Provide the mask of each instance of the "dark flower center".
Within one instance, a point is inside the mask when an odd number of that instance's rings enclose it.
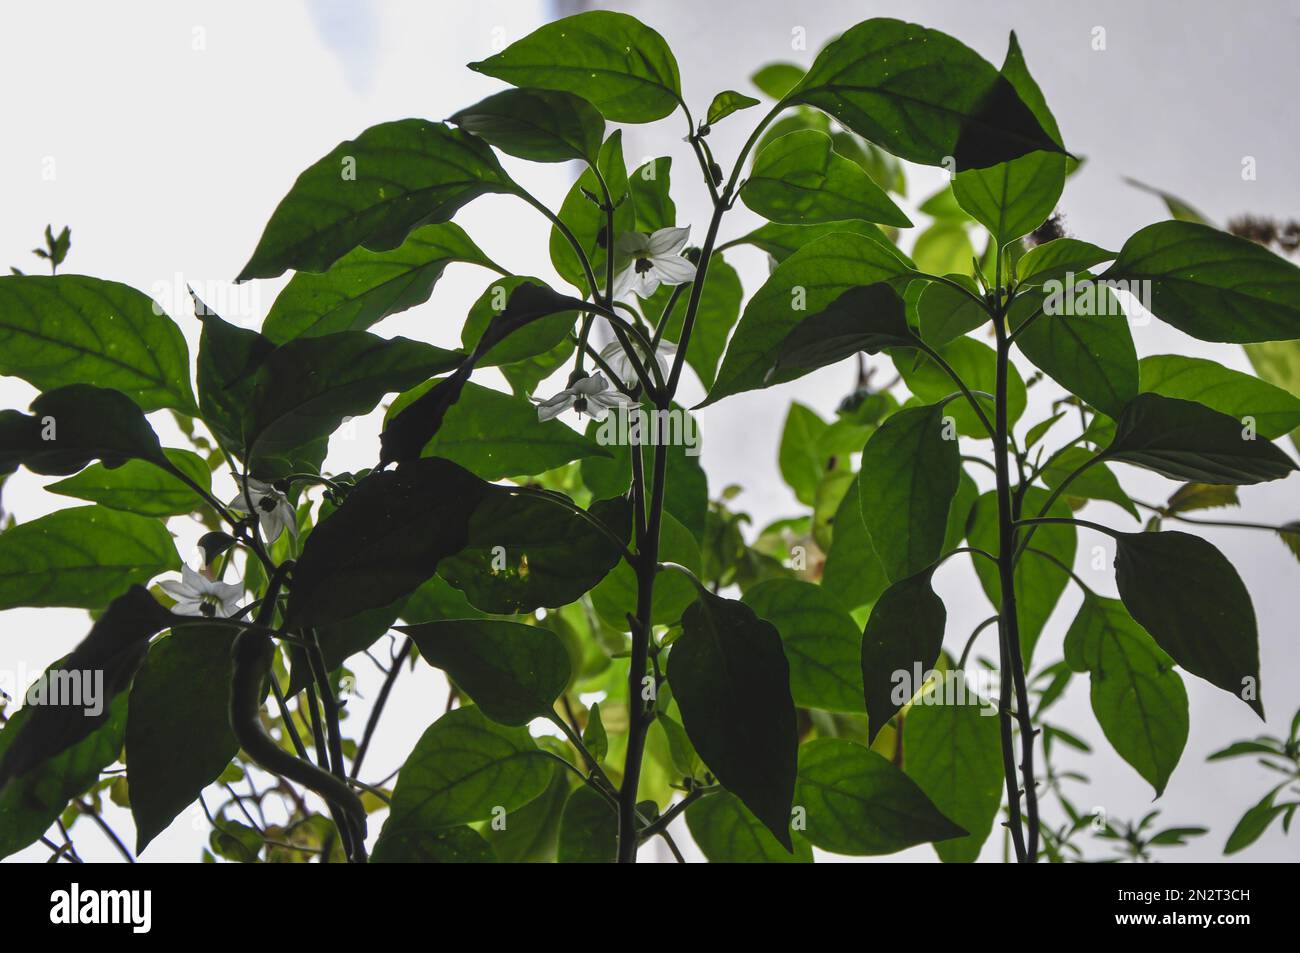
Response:
[[[639,274],[644,274],[651,270],[653,266],[652,261],[646,258],[640,258],[636,260],[635,267],[635,271]]]
[[[203,616],[211,618],[215,616],[216,612],[216,607],[211,601],[204,599],[200,604],[199,609]]]
[[[271,495],[266,495],[258,502],[257,507],[265,513],[270,513],[274,511],[278,503],[278,499]]]

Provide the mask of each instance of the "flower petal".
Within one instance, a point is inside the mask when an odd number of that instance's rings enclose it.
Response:
[[[635,270],[635,261],[617,274],[614,283],[612,296],[614,300],[624,299],[636,282],[637,274]]]
[[[180,581],[172,580],[163,580],[158,583],[159,587],[170,597],[174,600],[178,601],[195,598],[200,594],[190,588]]]
[[[696,275],[696,266],[687,259],[678,255],[655,257],[652,261],[651,274],[655,275],[667,285],[678,285],[693,281]]]
[[[202,616],[201,601],[195,598],[178,601],[173,607],[171,611],[176,614],[190,616]]]
[[[677,254],[685,245],[689,236],[690,228],[665,227],[654,232],[649,238],[648,244],[651,258],[669,254]]]
[[[558,416],[574,404],[575,396],[571,391],[565,390],[538,405],[538,422],[545,422]]]
[[[619,253],[626,256],[635,256],[650,250],[652,241],[652,237],[639,232],[622,232],[615,241],[615,250]]]

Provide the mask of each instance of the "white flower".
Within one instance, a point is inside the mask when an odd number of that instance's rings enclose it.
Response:
[[[620,299],[630,292],[642,298],[651,297],[661,284],[676,286],[695,280],[696,266],[680,254],[689,236],[689,228],[666,227],[647,235],[637,232],[622,233],[614,246],[621,257],[631,259],[615,280],[613,298]]]
[[[603,420],[611,408],[631,406],[632,401],[621,392],[609,390],[609,385],[603,374],[599,373],[581,379],[552,397],[538,403],[538,418],[540,423],[549,420],[571,407],[581,413],[586,413],[597,421]]]
[[[178,582],[173,580],[159,582],[160,587],[176,601],[172,611],[182,615],[229,618],[238,610],[238,601],[242,593],[242,586],[210,580],[187,565],[182,567],[182,580]]]
[[[254,513],[268,542],[276,541],[286,527],[292,536],[297,539],[298,529],[295,510],[287,497],[272,485],[250,477],[247,481],[248,496],[252,502],[251,512],[242,490],[227,506],[231,511],[240,514]]]
[[[639,383],[635,368],[620,342],[615,341],[600,351],[600,357],[606,364],[626,385],[631,386]],[[673,343],[661,340],[656,347],[655,359],[659,367],[661,379],[666,381],[669,375],[670,359],[676,354],[676,348]],[[645,353],[642,345],[638,342],[634,342],[639,360],[645,366]]]

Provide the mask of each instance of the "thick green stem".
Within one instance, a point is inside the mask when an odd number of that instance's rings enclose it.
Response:
[[[1003,312],[999,307],[994,322],[997,345],[995,428],[994,444],[999,522],[999,544],[998,557],[1000,590],[999,627],[1002,660],[1003,752],[1009,801],[1011,832],[1018,859],[1033,863],[1037,859],[1039,824],[1033,764],[1035,734],[1030,711],[1024,664],[1020,641],[1016,594],[1014,585],[1017,530],[1009,468],[1010,453],[1007,390],[1010,345],[1006,335]],[[1007,678],[1009,673],[1014,688],[1016,715],[1020,730],[1021,756],[1020,769],[1027,822],[1027,838],[1023,832],[1018,801],[1010,734],[1005,712],[1008,703]]]

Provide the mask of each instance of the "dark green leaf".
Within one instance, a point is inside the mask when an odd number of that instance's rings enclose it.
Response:
[[[188,349],[180,329],[148,296],[123,284],[78,275],[51,276],[9,276],[0,278],[0,375],[18,376],[42,391],[84,381],[123,392],[146,411],[169,407],[192,415],[195,405],[190,383]]]
[[[968,288],[971,294],[966,294],[944,282],[931,282],[926,284],[917,302],[918,325],[921,338],[932,347],[940,348],[991,320],[989,315],[973,295],[979,296],[975,282],[964,274],[955,273],[946,277]]]
[[[943,816],[915,782],[877,753],[849,740],[822,738],[805,743],[800,750],[795,803],[806,812],[806,830],[801,832],[813,845],[833,853],[857,856],[888,854],[920,843],[966,836],[967,832]]]
[[[787,850],[793,850],[789,827],[798,745],[794,704],[790,692],[790,674],[778,631],[742,603],[719,597],[701,588],[697,599],[682,616],[682,635],[673,643],[668,662],[668,678],[688,735],[709,770],[758,817]]]
[[[1169,354],[1146,357],[1140,361],[1141,390],[1168,397],[1197,402],[1239,420],[1252,417],[1259,435],[1269,440],[1283,436],[1300,425],[1300,398],[1259,378],[1227,368],[1217,361],[1180,355]]]
[[[881,282],[848,290],[820,312],[808,318],[794,328],[777,349],[776,363],[768,375],[792,378],[840,361],[861,352],[875,354],[887,347],[912,348],[918,343],[906,322],[906,303],[888,283]]]
[[[1200,537],[1178,532],[1117,534],[1116,583],[1124,605],[1134,618],[1181,667],[1242,699],[1263,718],[1259,678],[1258,634],[1253,606],[1248,592],[1238,573],[1217,548]]]
[[[710,863],[813,863],[812,851],[806,840],[792,837],[794,852],[789,853],[738,798],[725,790],[704,797],[692,804],[685,813],[686,822],[692,838]]]
[[[772,624],[780,635],[790,671],[790,690],[796,706],[832,711],[859,712],[864,711],[860,654],[861,634],[858,626],[830,594],[809,583],[791,579],[769,579],[749,588],[741,599],[760,618]]]
[[[636,229],[647,234],[676,224],[676,207],[671,197],[671,169],[672,161],[670,157],[661,157],[644,163],[628,176],[628,186],[636,211]]]
[[[231,649],[237,630],[221,626],[178,628],[152,646],[131,688],[125,747],[131,807],[137,833],[138,854],[188,806],[193,803],[206,786],[213,783],[239,751],[239,745],[229,725],[228,714],[232,670]]]
[[[630,199],[627,170],[622,149],[622,130],[615,130],[601,147],[597,165],[615,207],[613,242],[608,235],[608,219],[606,213],[589,195],[603,203],[605,197],[598,178],[591,168],[586,169],[573,185],[562,203],[558,216],[584,251],[599,284],[603,288],[606,275],[606,252],[620,235],[636,229],[637,211],[635,201]],[[552,227],[549,245],[551,261],[558,274],[585,294],[592,292],[585,269],[571,244],[558,227]]]
[[[426,226],[411,233],[399,247],[381,253],[358,247],[344,256],[323,274],[297,273],[278,295],[263,324],[262,333],[277,345],[298,337],[314,337],[338,332],[367,330],[381,319],[424,303],[449,264],[462,261],[503,273],[501,268],[489,259],[458,225],[450,222]]]
[[[635,612],[637,601],[637,581],[635,571],[625,562],[618,562],[592,592],[593,607],[604,622],[618,631],[628,631],[628,614]],[[659,572],[653,595],[652,614],[656,624],[674,624],[696,599],[695,587],[682,574],[675,572]],[[661,528],[659,558],[661,562],[674,562],[698,573],[701,567],[701,553],[696,537],[679,521],[670,514],[665,512]],[[630,527],[630,507],[624,521]]]
[[[896,20],[879,18],[858,23],[825,47],[805,76],[786,96],[788,102],[802,102],[823,109],[845,126],[901,158],[929,165],[955,164],[956,170],[988,167],[1036,151],[1062,151],[1004,75],[963,44],[945,34]]]
[[[805,372],[801,369],[777,370],[786,340],[802,322],[820,313],[847,292],[865,285],[902,278],[911,273],[907,265],[884,245],[858,234],[830,234],[804,247],[782,262],[749,302],[736,329],[716,381],[704,404],[714,403],[724,397],[793,379]]]
[[[1255,243],[1205,225],[1168,220],[1141,229],[1126,241],[1117,260],[1101,277],[1101,281],[1123,280],[1157,317],[1200,340],[1240,343],[1300,339],[1300,268]]]
[[[1252,844],[1262,836],[1275,819],[1285,811],[1293,807],[1293,803],[1275,804],[1275,800],[1282,786],[1271,791],[1260,801],[1244,814],[1230,835],[1224,847],[1224,854],[1229,855],[1244,849]]]
[[[6,743],[0,763],[0,790],[12,780],[39,769],[45,763],[78,744],[113,717],[112,701],[129,686],[145,655],[150,637],[171,624],[175,617],[158,603],[144,588],[135,585],[112,603],[75,649],[61,661],[50,667],[26,694],[24,707],[32,709],[22,722],[21,729]]]
[[[374,125],[353,140],[345,141],[302,173],[275,210],[251,258],[237,280],[275,277],[287,270],[322,272],[358,245],[379,253],[399,247],[418,226],[448,221],[464,204],[484,194],[512,192],[516,189],[487,145],[466,133],[420,119],[407,119]]]
[[[947,406],[946,412],[954,418],[958,435],[988,440],[989,434],[950,376],[929,356],[920,352],[896,351],[892,356],[895,364],[908,388],[916,398],[928,404],[938,403],[953,395],[958,394]],[[940,355],[972,391],[992,395],[996,390],[996,357],[992,348],[980,341],[967,337],[958,337],[939,349]],[[1025,385],[1015,365],[1008,367],[1007,398],[1009,423],[1015,423],[1023,413],[1027,402]],[[976,395],[990,423],[994,418],[994,405],[991,398]]]
[[[1115,253],[1083,241],[1071,238],[1058,238],[1028,250],[1018,261],[1016,269],[1018,280],[1025,284],[1040,284],[1053,279],[1062,279],[1069,272],[1083,274],[1096,265],[1116,258]]]
[[[405,602],[400,599],[391,604],[364,611],[340,622],[316,626],[315,633],[327,672],[335,670],[353,655],[365,651],[386,634],[404,609]],[[291,676],[287,694],[293,696],[315,680],[306,651],[300,645],[288,646]]]
[[[499,859],[492,846],[482,835],[469,826],[460,825],[437,829],[427,830],[414,827],[395,833],[377,843],[370,859],[372,863],[492,863]]]
[[[1065,492],[1070,498],[1101,500],[1111,502],[1121,507],[1136,519],[1141,519],[1135,504],[1123,490],[1114,474],[1105,463],[1093,463],[1071,480]],[[1081,447],[1073,446],[1065,448],[1053,456],[1043,468],[1042,477],[1044,483],[1051,489],[1056,489],[1075,471],[1092,459],[1093,454]]]
[[[998,244],[1003,245],[1032,231],[1050,217],[1062,192],[1066,175],[1067,157],[1059,152],[1039,151],[986,168],[959,169],[952,183],[953,194],[961,206],[989,230]],[[1016,35],[1012,32],[1001,74],[1032,113],[1048,136],[1059,146],[1061,142],[1059,130],[1037,84],[1029,74]]]
[[[775,264],[780,264],[806,245],[828,235],[840,233],[856,235],[869,239],[888,251],[905,265],[912,268],[912,262],[890,240],[878,226],[858,220],[852,220],[807,226],[768,223],[749,233],[728,243],[724,247],[750,244],[770,255]]]
[[[376,852],[395,838],[410,838],[421,833],[492,818],[515,811],[543,793],[551,779],[552,763],[542,754],[525,728],[510,728],[490,722],[473,705],[447,712],[426,730],[403,765],[392,798],[390,814],[382,830]]]
[[[0,532],[0,608],[65,606],[99,610],[136,584],[144,584],[161,573],[179,570],[181,565],[172,537],[161,521],[94,505],[60,510]]]
[[[195,297],[195,310],[202,323],[197,368],[199,403],[202,418],[220,439],[235,452],[242,452],[244,426],[258,370],[275,348],[274,344],[258,332],[238,327],[223,320]]]
[[[921,688],[921,680],[915,677],[918,672],[923,676],[934,667],[940,655],[947,615],[943,601],[933,592],[932,583],[934,568],[930,567],[890,585],[874,604],[862,635],[860,660],[869,725],[869,738],[873,740],[891,719]]]
[[[1115,437],[1103,453],[1105,458],[1142,466],[1172,479],[1215,484],[1247,485],[1284,478],[1297,468],[1288,456],[1267,440],[1260,438],[1234,418],[1192,401],[1143,392],[1129,403],[1117,419]]]
[[[495,722],[510,726],[525,725],[534,718],[545,717],[551,712],[556,699],[564,690],[570,677],[569,658],[563,644],[549,629],[507,621],[485,620],[451,620],[399,627],[413,638],[423,659],[444,671],[478,706],[480,711]]]
[[[342,506],[319,524],[309,536],[294,571],[294,580],[286,615],[290,629],[338,622],[364,611],[388,605],[415,590],[436,571],[441,560],[461,550],[469,539],[469,522],[489,490],[481,480],[449,461],[430,457],[403,465],[396,470],[371,473],[352,490]]]
[[[557,852],[557,860],[561,863],[614,863],[617,858],[618,816],[607,800],[586,785],[581,785],[572,792],[564,808],[561,820]]]
[[[594,164],[604,138],[605,127],[604,118],[591,103],[577,95],[559,90],[535,89],[509,89],[493,95],[452,115],[448,120],[510,155],[538,162],[559,162],[574,159]]]
[[[694,369],[705,389],[712,387],[716,377],[719,363],[726,348],[728,338],[739,317],[743,298],[743,290],[737,271],[719,255],[714,255],[707,273],[705,288],[701,295],[686,357],[687,364]],[[670,317],[663,335],[664,339],[677,344],[680,340],[686,309],[684,299]]]
[[[1155,788],[1157,798],[1162,792],[1182,753],[1188,734],[1188,700],[1182,680],[1173,669],[1173,661],[1131,617],[1122,602],[1088,593],[1064,641],[1065,658],[1073,670],[1091,673],[1091,700],[1094,713],[1113,748]]]
[[[865,444],[858,484],[863,519],[888,578],[895,581],[914,575],[934,563],[942,553],[949,509],[958,484],[960,469],[960,454],[955,432],[947,433],[947,405],[935,404],[903,409],[886,419]]]
[[[822,585],[846,610],[852,611],[874,602],[888,585],[889,581],[862,518],[858,489],[851,488],[845,495],[832,521],[832,541],[823,570]]]
[[[469,64],[470,68],[517,86],[559,90],[574,93],[588,99],[609,121],[632,123],[655,121],[670,114],[681,100],[677,63],[661,35],[627,14],[605,11],[590,11],[549,23],[484,61]]]
[[[469,517],[464,544],[438,567],[440,576],[467,595],[471,604],[486,612],[501,614],[532,612],[541,607],[559,607],[574,601],[598,584],[620,560],[621,551],[607,535],[560,503],[525,495],[514,495],[504,488],[494,488]],[[591,510],[593,516],[617,527],[630,518],[630,510],[622,500],[598,504]]]

